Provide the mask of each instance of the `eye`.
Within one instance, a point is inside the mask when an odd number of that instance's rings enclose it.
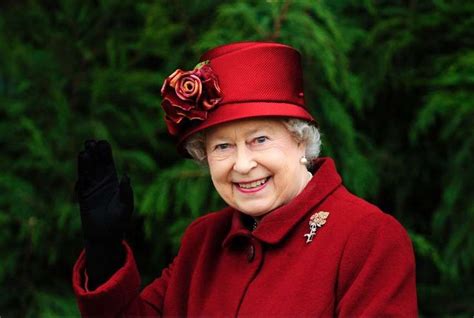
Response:
[[[225,150],[230,148],[230,144],[228,143],[221,143],[223,144],[218,144],[213,148],[216,150]]]
[[[265,143],[268,139],[268,137],[264,136],[260,136],[254,139],[254,141],[255,144],[261,144]]]

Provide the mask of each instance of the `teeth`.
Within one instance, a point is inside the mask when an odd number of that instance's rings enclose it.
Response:
[[[239,187],[247,189],[249,189],[257,187],[263,184],[267,181],[267,178],[265,178],[263,179],[249,183],[239,183]]]

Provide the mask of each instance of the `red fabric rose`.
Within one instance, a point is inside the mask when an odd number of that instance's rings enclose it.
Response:
[[[165,120],[171,135],[175,135],[179,133],[180,125],[185,118],[189,120],[205,120],[207,117],[207,112],[216,106],[222,99],[222,94],[217,79],[210,66],[206,62],[199,64],[193,71],[183,71],[179,69],[174,72],[165,80],[161,89],[161,94],[163,98],[161,105],[166,115]]]

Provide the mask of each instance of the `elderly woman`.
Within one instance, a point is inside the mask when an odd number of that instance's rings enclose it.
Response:
[[[328,158],[318,158],[321,142],[317,124],[304,105],[302,78],[299,53],[291,47],[276,43],[242,42],[217,47],[206,53],[193,71],[177,70],[165,80],[162,90],[165,118],[170,134],[176,137],[180,152],[208,165],[214,186],[228,206],[220,211],[204,215],[191,224],[184,234],[180,251],[170,266],[162,271],[162,275],[140,292],[140,278],[131,249],[123,239],[123,232],[133,209],[133,194],[127,177],[118,182],[109,145],[104,141],[88,141],[79,156],[77,187],[86,246],[73,269],[73,285],[82,315],[113,316],[122,315],[139,316],[210,317],[249,316],[274,317],[344,317],[417,316],[414,257],[410,241],[404,229],[394,218],[349,192],[343,185],[332,160]]]

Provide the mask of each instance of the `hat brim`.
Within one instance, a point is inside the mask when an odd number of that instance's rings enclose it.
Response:
[[[220,105],[214,110],[209,112],[207,119],[184,133],[178,141],[178,151],[187,157],[191,157],[190,156],[184,147],[186,139],[196,133],[217,125],[243,119],[269,117],[269,118],[282,117],[298,118],[313,123],[317,126],[317,123],[306,109],[298,105],[282,102],[265,102],[259,101],[257,102],[234,103],[230,104]]]

